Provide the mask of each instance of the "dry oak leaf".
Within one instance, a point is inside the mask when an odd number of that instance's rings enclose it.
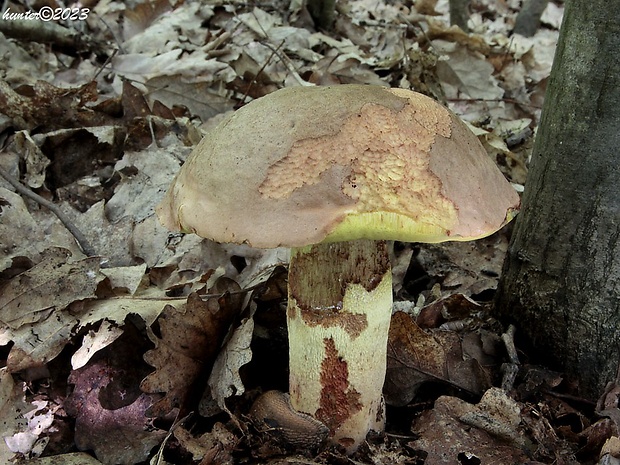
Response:
[[[67,262],[70,254],[66,249],[53,248],[45,251],[43,260],[32,268],[14,277],[0,288],[0,323],[5,327],[4,339],[15,342],[7,359],[7,367],[10,372],[16,372],[48,362],[57,356],[69,341],[74,329],[78,324],[78,317],[66,309],[69,305],[78,304],[87,299],[94,299],[97,286],[105,277],[99,272],[99,257],[93,257],[73,262]]]
[[[156,417],[164,416],[176,407],[182,406],[193,395],[200,396],[200,390],[196,394],[193,389],[199,384],[203,387],[205,383],[196,383],[203,378],[206,383],[207,372],[214,360],[233,320],[240,310],[243,298],[238,292],[240,288],[236,282],[228,278],[219,278],[209,291],[209,295],[214,295],[205,301],[196,292],[189,295],[186,308],[176,308],[169,305],[165,308],[158,320],[161,337],[156,336],[153,331],[149,331],[149,337],[156,347],[144,354],[144,360],[157,370],[145,377],[141,384],[141,390],[150,393],[165,393],[164,397],[149,409],[149,415]]]
[[[224,400],[234,395],[240,396],[246,390],[241,378],[240,369],[251,361],[252,357],[251,343],[254,330],[253,312],[249,317],[243,319],[239,326],[235,329],[216,359],[208,381],[208,385],[203,394],[199,407],[199,413],[204,416],[210,416],[214,413],[213,406],[213,400],[221,410],[229,412]]]
[[[53,248],[46,251],[44,259],[32,268],[16,276],[6,283],[0,290],[0,322],[15,330],[26,324],[33,324],[44,320],[54,311],[61,311],[71,303],[86,299],[95,298],[95,291],[98,284],[104,277],[99,271],[99,257],[91,257],[77,261],[69,262],[70,253],[67,249]]]
[[[22,86],[14,90],[4,81],[0,80],[0,107],[7,116],[11,118],[13,125],[19,129],[29,129],[38,128],[40,132],[44,132],[75,127],[88,127],[113,124],[114,118],[90,108],[85,105],[97,99],[97,81],[92,81],[78,88],[71,89],[56,87],[49,83],[41,80],[30,86]]]
[[[43,186],[46,176],[47,169],[51,163],[50,159],[43,153],[36,141],[27,131],[19,131],[14,136],[10,146],[10,150],[19,154],[24,164],[24,181],[26,185],[32,188],[39,188]]]
[[[18,257],[23,257],[35,262],[40,260],[41,245],[45,236],[42,226],[32,217],[23,199],[17,194],[7,189],[0,187],[0,243],[2,247],[2,254],[0,254],[0,273],[12,267],[14,260]]]
[[[100,326],[96,331],[91,330],[85,335],[81,346],[73,355],[71,359],[71,364],[74,370],[85,366],[94,354],[111,344],[122,335],[123,331],[122,329],[113,325],[109,321],[105,320],[101,322]]]
[[[77,324],[77,318],[68,312],[51,312],[46,318],[34,324],[27,324],[10,331],[9,339],[15,342],[7,358],[7,369],[13,374],[32,367],[40,366],[54,359],[71,340],[73,331]]]
[[[428,381],[438,381],[447,383],[473,393],[481,393],[490,386],[489,377],[478,361],[466,355],[462,345],[461,336],[455,332],[439,330],[424,331],[415,323],[410,315],[403,312],[395,312],[392,317],[388,339],[387,371],[384,392],[386,402],[391,405],[402,406],[411,401],[422,384]]]

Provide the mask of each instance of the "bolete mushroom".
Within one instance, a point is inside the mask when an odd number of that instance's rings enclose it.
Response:
[[[225,119],[200,142],[178,174],[156,212],[167,228],[195,233],[218,242],[246,243],[257,248],[291,247],[287,317],[289,334],[290,402],[293,408],[317,419],[328,427],[332,441],[354,452],[370,430],[382,430],[384,423],[382,392],[386,368],[387,339],[392,309],[391,271],[386,240],[416,242],[467,241],[487,236],[509,222],[519,208],[519,197],[484,150],[479,141],[457,116],[430,98],[408,90],[359,85],[285,88],[249,103]]]

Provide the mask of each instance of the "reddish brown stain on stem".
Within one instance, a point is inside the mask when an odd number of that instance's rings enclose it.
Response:
[[[349,385],[349,374],[347,362],[340,357],[334,343],[332,338],[324,338],[325,352],[325,356],[321,368],[321,382],[322,388],[320,402],[320,407],[315,414],[316,418],[326,425],[332,433],[350,417],[361,410],[363,406],[360,401],[360,394]]]
[[[341,312],[337,310],[325,309],[302,309],[301,314],[304,321],[308,326],[341,327],[350,335],[351,339],[357,338],[368,326],[367,316],[364,314],[353,314]]]

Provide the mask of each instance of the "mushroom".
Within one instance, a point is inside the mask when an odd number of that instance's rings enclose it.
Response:
[[[458,117],[430,98],[408,90],[360,85],[341,85],[329,87],[299,87],[282,89],[253,101],[225,119],[199,143],[173,182],[157,211],[161,222],[170,229],[192,232],[218,242],[246,243],[257,248],[291,247],[287,317],[289,335],[290,403],[294,410],[313,416],[328,428],[330,439],[352,453],[371,430],[382,431],[385,421],[382,388],[385,379],[387,342],[393,299],[387,240],[414,242],[468,241],[490,235],[512,219],[519,207],[519,197],[473,134]]]

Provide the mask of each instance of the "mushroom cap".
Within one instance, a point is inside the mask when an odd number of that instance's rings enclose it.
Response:
[[[519,208],[519,197],[488,155],[476,137],[457,116],[431,98],[408,90],[360,85],[340,85],[329,87],[303,87],[285,88],[253,101],[226,118],[198,144],[174,180],[157,211],[160,220],[168,229],[194,233],[219,242],[244,243],[257,247],[268,248],[281,246],[298,247],[322,242],[361,239],[382,239],[412,242],[435,242],[477,239],[495,232],[511,219]]]

